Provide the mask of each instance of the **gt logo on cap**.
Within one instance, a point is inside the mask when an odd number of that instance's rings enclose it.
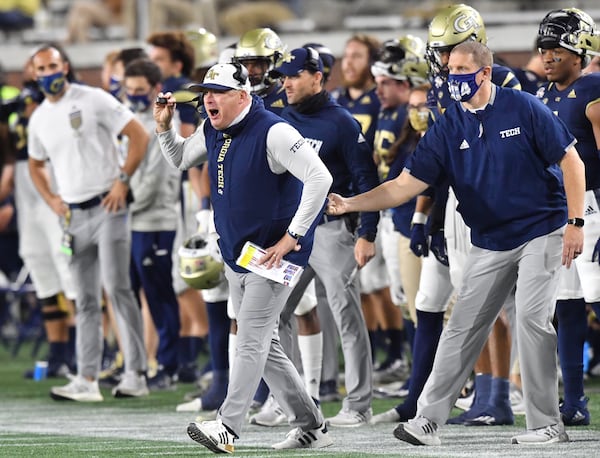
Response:
[[[219,73],[213,69],[212,68],[207,72],[206,77],[206,79],[215,80],[219,75]]]

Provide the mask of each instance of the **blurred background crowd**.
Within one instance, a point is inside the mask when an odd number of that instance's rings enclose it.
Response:
[[[6,70],[19,72],[22,65],[21,56],[37,44],[49,41],[65,44],[79,70],[100,67],[104,56],[118,42],[120,47],[131,47],[144,42],[146,37],[157,31],[203,27],[218,36],[220,46],[225,47],[247,30],[259,27],[272,27],[292,49],[307,41],[325,42],[338,56],[349,33],[368,31],[381,39],[400,33],[409,33],[426,38],[427,25],[437,10],[449,2],[438,0],[403,0],[273,0],[243,1],[221,0],[0,0],[0,32],[4,35],[2,64]],[[553,0],[476,0],[469,3],[485,17],[491,46],[497,52],[517,52],[515,66],[526,62],[539,21],[549,9],[564,7],[564,2]],[[595,0],[578,0],[569,4],[585,10],[595,19],[600,18],[600,10]]]

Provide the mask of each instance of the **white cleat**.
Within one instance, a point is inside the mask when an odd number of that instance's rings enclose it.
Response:
[[[177,405],[176,410],[178,412],[200,412],[202,409],[202,403],[201,398],[196,398],[191,401],[182,403]]]
[[[193,422],[188,425],[187,432],[190,438],[195,441],[204,446],[215,453],[228,453],[230,454],[234,452],[234,443],[235,437],[223,424],[220,420],[215,420],[198,423]]]
[[[98,380],[90,381],[79,375],[73,377],[69,383],[61,387],[52,387],[50,391],[50,396],[56,400],[70,400],[82,402],[98,402],[103,401],[103,397],[99,389]]]
[[[262,426],[272,427],[288,423],[287,417],[281,407],[271,394],[263,405],[260,411],[250,417],[249,423]]]
[[[364,412],[359,412],[351,409],[343,408],[338,414],[333,417],[326,419],[327,425],[337,427],[357,427],[362,426],[368,424],[372,417],[372,409],[370,408]]]
[[[469,396],[464,397],[460,398],[460,396],[455,402],[455,407],[456,407],[464,411],[468,411],[470,409],[474,399],[475,394],[474,390]]]
[[[438,425],[425,417],[419,416],[404,423],[400,423],[394,430],[394,436],[398,439],[413,445],[425,445],[432,446],[441,445],[441,441],[438,434]]]
[[[114,397],[118,398],[147,396],[149,392],[147,385],[146,379],[143,375],[139,375],[131,370],[124,373],[122,378],[118,385],[111,390]]]
[[[319,427],[305,432],[299,427],[292,430],[286,435],[286,439],[283,441],[272,445],[272,449],[288,449],[311,448],[324,448],[332,445],[333,441],[328,432],[326,425],[323,424]]]
[[[569,442],[569,438],[562,423],[551,425],[541,428],[529,430],[525,433],[512,437],[511,443],[514,444],[533,444],[532,445],[547,444],[562,442]]]
[[[402,359],[397,359],[383,369],[377,369],[373,371],[372,379],[374,384],[384,384],[406,380],[410,374],[410,369],[408,363]]]
[[[396,409],[394,408],[379,414],[373,416],[368,424],[374,425],[384,423],[395,423],[400,422],[401,418]]]

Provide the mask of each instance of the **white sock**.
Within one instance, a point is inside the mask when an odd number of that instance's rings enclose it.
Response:
[[[321,331],[319,333],[311,335],[298,335],[298,342],[303,369],[305,384],[308,394],[315,399],[319,400],[319,388],[322,368],[323,350],[323,336]]]
[[[229,376],[231,380],[231,375],[233,366],[234,358],[236,351],[237,338],[237,334],[234,334],[230,333],[229,336],[228,348],[229,366]]]

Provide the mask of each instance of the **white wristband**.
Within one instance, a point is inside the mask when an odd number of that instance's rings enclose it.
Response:
[[[411,224],[425,224],[427,220],[427,215],[423,213],[419,212],[415,212],[417,213],[414,213]]]

